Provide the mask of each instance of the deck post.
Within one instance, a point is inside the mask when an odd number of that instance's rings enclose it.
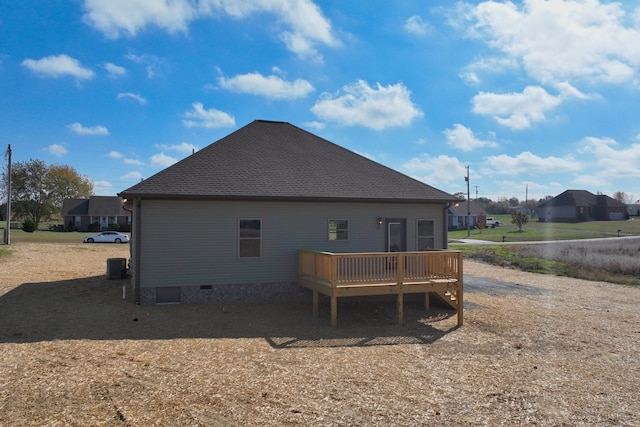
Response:
[[[316,317],[318,316],[318,311],[319,295],[318,291],[314,289],[313,292],[313,316]]]
[[[404,296],[403,289],[404,285],[405,269],[406,258],[404,253],[397,253],[397,281],[398,291],[397,302],[398,320],[398,324],[401,325],[403,324],[403,316]]]
[[[457,325],[459,326],[463,326],[463,290],[461,285],[459,289],[457,292]]]
[[[425,304],[425,311],[427,311],[427,313],[430,309],[430,292],[425,292],[424,300]]]
[[[398,319],[398,323],[400,326],[403,325],[403,297],[403,293],[401,289],[397,296],[397,303]]]
[[[457,263],[457,283],[458,287],[457,296],[457,326],[463,326],[463,307],[464,303],[463,294],[463,257],[461,252],[458,252]]]
[[[330,297],[331,299],[331,324],[334,329],[337,328],[337,298],[334,294]]]

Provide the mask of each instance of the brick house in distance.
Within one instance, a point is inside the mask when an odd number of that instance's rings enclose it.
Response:
[[[63,201],[62,214],[65,229],[76,231],[101,231],[111,229],[116,229],[120,231],[130,231],[131,225],[131,213],[124,209],[122,201],[118,196],[92,196],[88,199],[67,199]]]
[[[548,200],[537,207],[537,214],[540,222],[574,222],[595,221],[622,220],[627,219],[627,205],[606,195],[596,195],[585,190],[567,190],[553,198]]]

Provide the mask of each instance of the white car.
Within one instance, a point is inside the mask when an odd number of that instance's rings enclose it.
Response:
[[[129,238],[127,235],[114,231],[105,231],[98,234],[84,237],[83,243],[129,243]]]
[[[502,223],[499,219],[495,219],[492,217],[487,217],[486,220],[485,225],[486,223],[486,227],[490,227],[492,228],[499,227]]]

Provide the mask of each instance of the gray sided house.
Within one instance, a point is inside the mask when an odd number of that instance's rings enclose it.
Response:
[[[605,195],[596,195],[584,190],[567,190],[559,195],[541,204],[536,208],[539,222],[574,222],[593,221],[622,220],[627,217],[627,207],[625,204]]]
[[[447,207],[456,200],[453,196],[372,161],[288,123],[257,120],[238,130],[119,194],[133,211],[131,267],[132,283],[136,302],[143,304],[220,301],[224,299],[251,296],[268,298],[297,289],[299,249],[339,253],[349,253],[443,249],[447,248]]]
[[[92,196],[88,199],[67,199],[63,201],[62,214],[64,221],[64,228],[69,230],[82,231],[95,231],[111,229],[117,229],[123,231],[129,231],[131,224],[131,213],[125,210],[121,200],[115,196]]]
[[[468,226],[473,229],[477,226],[479,228],[484,228],[487,215],[485,211],[477,201],[472,200],[467,204],[467,200],[458,200],[448,208],[448,230],[466,230]]]

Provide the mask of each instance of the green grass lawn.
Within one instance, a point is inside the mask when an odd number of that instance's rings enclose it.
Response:
[[[640,218],[626,221],[594,221],[579,223],[548,223],[531,220],[520,231],[511,221],[511,215],[495,215],[504,223],[499,227],[480,230],[471,229],[469,238],[467,230],[461,230],[449,231],[448,236],[450,241],[468,238],[498,242],[540,241],[549,240],[569,240],[610,237],[617,237],[620,229],[620,236],[640,235]]]
[[[88,235],[97,234],[97,232],[58,232],[39,229],[30,234],[20,229],[11,229],[10,234],[11,242],[30,242],[53,243],[82,243],[83,238]],[[4,243],[4,236],[6,223],[0,220],[0,243]]]
[[[33,233],[28,233],[21,230],[11,230],[11,242],[30,242],[53,243],[82,243],[83,236],[94,234],[89,232],[84,233],[80,232],[57,232],[41,230],[34,231]],[[4,229],[0,232],[4,233]]]
[[[467,245],[459,241],[467,238],[467,230],[449,231],[450,249],[461,250],[465,258],[476,259],[490,264],[521,269],[527,271],[574,277],[590,280],[600,280],[629,285],[640,285],[637,262],[622,262],[622,258],[616,251],[626,247],[627,252],[631,253],[628,260],[637,260],[639,251],[637,240],[629,241],[625,239],[611,243],[613,248],[599,252],[596,256],[598,260],[603,261],[603,265],[597,264],[585,254],[584,259],[579,256],[581,250],[596,251],[598,244],[593,242],[587,246],[580,244],[578,240],[623,236],[640,236],[640,217],[627,221],[595,221],[579,223],[548,223],[533,221],[526,224],[520,232],[511,222],[511,215],[499,215],[498,218],[503,221],[503,225],[495,229],[471,230],[469,238],[494,242],[507,242],[502,245]],[[562,253],[566,253],[564,257],[552,256],[550,251],[545,252],[545,245],[508,245],[509,242],[555,241],[556,240],[574,240],[578,242],[562,244],[574,246],[566,248]],[[532,248],[542,250],[538,255],[530,253]],[[566,258],[566,254],[574,256],[570,259]]]

